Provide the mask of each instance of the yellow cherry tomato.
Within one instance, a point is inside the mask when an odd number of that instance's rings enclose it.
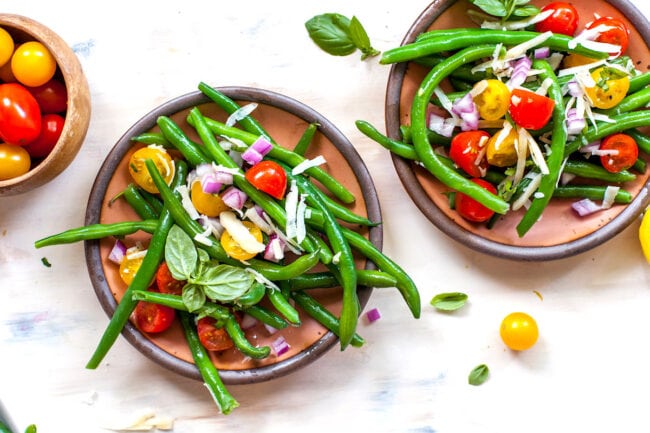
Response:
[[[486,86],[485,89],[478,94],[473,99],[479,112],[480,118],[487,120],[497,120],[502,118],[507,113],[510,101],[510,91],[504,83],[496,79],[486,79],[475,84],[474,89],[478,86]]]
[[[597,59],[591,58],[580,54],[572,53],[565,56],[562,61],[563,68],[568,68],[573,67],[580,66],[592,63],[597,61]]]
[[[616,106],[624,99],[628,91],[630,83],[627,75],[620,76],[622,73],[610,68],[601,67],[591,72],[591,76],[597,85],[585,89],[586,94],[594,107],[602,109],[608,109]]]
[[[151,159],[157,168],[164,180],[169,185],[174,177],[175,169],[174,163],[169,153],[162,147],[153,145],[137,149],[130,158],[128,167],[132,178],[136,184],[151,193],[157,193],[159,192],[153,181],[145,164],[146,159]]]
[[[507,315],[502,321],[500,329],[500,336],[507,347],[513,350],[520,351],[529,349],[537,342],[539,334],[538,326],[536,322],[531,316],[526,313],[520,312],[515,312]]]
[[[486,157],[489,164],[498,167],[507,167],[513,165],[517,162],[518,158],[516,147],[518,136],[517,130],[515,128],[511,128],[509,132],[502,130],[494,134],[489,140],[487,144]]]
[[[650,263],[650,213],[647,209],[643,216],[642,221],[639,228],[639,238],[643,254],[648,262]]]
[[[119,274],[122,280],[128,285],[130,285],[135,275],[143,262],[144,254],[127,254],[120,263],[119,270]]]
[[[196,210],[200,213],[210,217],[217,217],[220,213],[229,209],[228,205],[226,205],[221,197],[217,194],[213,194],[204,192],[200,181],[194,181],[191,186],[191,200]]]
[[[26,86],[34,87],[42,85],[49,81],[55,74],[57,66],[56,60],[47,48],[41,43],[37,41],[30,41],[22,44],[16,48],[11,59],[11,66],[13,74],[18,81]]]
[[[224,231],[220,239],[221,244],[228,256],[229,256],[237,260],[248,260],[254,258],[257,253],[250,253],[244,250],[233,238],[228,231]],[[261,229],[250,221],[243,221],[243,223],[248,229],[251,234],[255,237],[258,242],[263,242],[263,237]]]
[[[30,170],[31,160],[29,153],[22,146],[11,145],[4,143],[0,143],[0,180],[8,180],[22,175],[26,173]]]
[[[5,65],[11,58],[15,48],[14,42],[12,36],[4,29],[0,27],[0,66]]]

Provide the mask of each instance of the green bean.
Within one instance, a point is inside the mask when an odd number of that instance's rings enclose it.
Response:
[[[247,314],[263,323],[272,327],[276,329],[283,329],[288,326],[287,322],[280,316],[274,312],[260,305],[253,305],[240,309]]]
[[[373,140],[391,152],[406,159],[417,160],[417,155],[413,146],[396,140],[391,139],[380,132],[373,126],[368,121],[358,120],[355,123],[358,129],[369,138]]]
[[[319,125],[318,123],[312,122],[308,126],[303,133],[300,139],[294,148],[293,152],[299,155],[304,156],[308,148],[311,143]]]
[[[320,272],[309,273],[287,280],[291,291],[308,289],[337,287],[340,284],[336,277],[330,272],[324,271]],[[377,288],[394,287],[398,284],[395,277],[383,271],[356,269],[358,285]]]
[[[234,409],[240,405],[229,392],[223,383],[216,368],[212,362],[205,349],[199,340],[195,325],[194,325],[190,314],[182,312],[179,315],[186,338],[195,363],[210,393],[223,414],[228,414]]]
[[[342,221],[353,224],[370,227],[376,226],[380,224],[379,222],[374,222],[363,216],[355,213],[348,208],[340,204],[328,196],[324,194],[322,197],[327,208],[335,217]],[[312,215],[314,212],[318,214],[317,218],[322,218],[319,210],[311,208]],[[287,173],[288,180],[290,180],[299,175],[292,175],[291,173]]]
[[[287,300],[279,289],[275,288],[268,287],[266,291],[267,297],[272,304],[285,319],[291,324],[295,326],[300,326],[300,318],[298,313],[292,305]]]
[[[451,137],[446,137],[431,130],[427,128],[427,138],[431,144],[440,145],[440,146],[449,147],[451,143]],[[402,136],[402,141],[406,144],[412,144],[412,129],[410,125],[400,125],[400,133]]]
[[[642,133],[636,129],[632,128],[632,129],[622,131],[626,134],[630,135],[636,142],[639,150],[647,154],[650,154],[650,137]]]
[[[306,236],[310,238],[315,247],[318,249],[319,253],[320,260],[323,264],[328,265],[333,259],[333,254],[330,247],[327,243],[325,239],[318,233],[308,227],[307,230]]]
[[[183,301],[182,296],[172,294],[149,291],[150,290],[134,290],[132,294],[133,300],[148,302],[162,305],[181,311],[189,312],[186,305]],[[211,302],[206,302],[204,306],[195,311],[191,312],[199,316],[208,316],[213,318],[220,322],[224,322],[231,314],[227,307]]]
[[[488,208],[500,214],[506,213],[509,208],[508,203],[496,195],[452,170],[442,163],[440,157],[435,153],[428,140],[427,135],[426,115],[429,101],[436,87],[451,71],[459,66],[492,54],[495,48],[491,45],[479,45],[464,50],[451,56],[429,72],[422,82],[411,107],[411,117],[414,146],[419,159],[428,171],[442,183],[454,190],[461,192],[481,203]]]
[[[225,327],[226,331],[232,340],[235,346],[239,351],[248,356],[255,359],[260,359],[268,357],[270,353],[270,347],[266,346],[256,347],[249,342],[239,324],[234,316],[232,315],[226,320]]]
[[[567,143],[566,154],[572,153],[578,150],[582,146],[594,142],[612,134],[634,128],[646,126],[650,126],[650,110],[640,110],[611,116],[612,122],[599,122],[594,126],[589,126],[586,131],[571,142]]]
[[[320,323],[335,335],[340,338],[340,321],[330,311],[312,297],[302,291],[292,291],[291,294],[292,299],[311,317]],[[356,332],[352,337],[349,344],[355,347],[360,347],[364,344],[364,340]]]
[[[249,291],[235,301],[235,304],[244,308],[248,306],[254,305],[261,301],[264,296],[266,292],[265,286],[261,283],[255,282]]]
[[[552,136],[549,154],[546,161],[550,172],[541,178],[540,184],[537,190],[539,194],[535,194],[530,205],[522,218],[516,227],[519,236],[523,237],[539,218],[551,199],[561,173],[562,166],[564,159],[564,153],[567,136],[567,131],[565,123],[565,110],[562,101],[562,91],[556,76],[548,62],[544,60],[533,60],[533,68],[541,70],[541,77],[550,79],[552,83],[548,89],[549,97],[555,101],[552,117],[553,125]]]
[[[131,141],[136,142],[142,143],[148,145],[159,145],[168,148],[173,147],[167,139],[163,133],[157,132],[148,132],[137,135],[131,138]]]
[[[588,198],[592,200],[603,200],[605,193],[607,187],[603,186],[587,185],[566,185],[564,186],[559,186],[554,190],[553,197],[556,198]],[[619,189],[615,196],[615,202],[617,203],[626,204],[631,202],[633,198],[629,192],[622,189]]]
[[[142,191],[135,184],[131,183],[128,186],[109,202],[109,206],[118,197],[123,197],[138,215],[143,219],[157,219],[159,215],[160,211],[155,209],[148,200],[146,200],[140,191]]]
[[[449,77],[454,77],[469,82],[477,82],[483,79],[489,78],[489,75],[484,71],[472,71],[472,67],[468,65],[465,65],[458,68],[451,73]],[[440,55],[432,55],[430,56],[420,57],[414,60],[414,62],[425,67],[433,68],[447,57]]]
[[[645,173],[647,166],[647,164],[644,159],[638,158],[632,167],[635,170],[640,173]]]
[[[528,41],[541,34],[537,32],[523,31],[516,32],[501,30],[460,28],[439,36],[433,33],[429,36],[418,41],[384,51],[380,60],[380,64],[390,64],[407,61],[434,54],[487,44],[517,45]],[[559,34],[554,34],[542,43],[555,51],[576,53],[597,59],[607,57],[606,53],[589,49],[580,44],[573,48],[569,48],[569,42],[574,38]],[[483,57],[489,57],[491,53]]]
[[[646,107],[649,102],[650,104],[650,87],[646,87],[634,93],[629,93],[621,102],[611,109],[602,111],[602,113],[608,116],[616,115]]]
[[[165,205],[158,221],[158,226],[153,233],[143,260],[135,275],[133,280],[128,286],[121,300],[117,305],[95,351],[87,364],[85,368],[95,369],[106,355],[118,337],[134,309],[136,304],[131,295],[135,290],[146,290],[154,278],[159,265],[164,257],[164,251],[167,235],[174,222],[170,211]],[[171,185],[175,186],[183,184],[187,175],[187,166],[182,160],[177,163],[175,177]]]
[[[166,116],[158,116],[157,123],[166,139],[176,148],[182,153],[184,157],[191,166],[196,166],[209,161],[203,152],[200,150],[198,145],[189,138],[179,125],[170,118]]]
[[[633,93],[638,91],[650,84],[650,72],[647,72],[634,76],[630,78],[630,85],[627,93]]]
[[[49,236],[36,241],[34,246],[37,248],[48,246],[74,243],[80,241],[101,239],[109,236],[120,237],[132,234],[138,231],[143,231],[147,233],[153,233],[157,228],[158,224],[158,220],[142,220],[140,221],[130,221],[111,223],[106,224],[98,223],[66,230],[60,233]]]
[[[563,172],[573,174],[582,178],[597,179],[609,182],[621,183],[631,181],[635,179],[636,175],[626,170],[616,173],[612,173],[606,170],[600,165],[593,164],[587,161],[573,160],[566,160],[563,171]]]

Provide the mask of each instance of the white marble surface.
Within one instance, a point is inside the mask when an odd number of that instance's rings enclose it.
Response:
[[[77,51],[90,84],[93,114],[85,145],[71,166],[50,184],[30,193],[0,200],[0,398],[20,428],[34,422],[41,432],[102,432],[111,417],[130,417],[146,410],[175,418],[174,433],[225,431],[262,432],[326,431],[445,432],[648,431],[647,394],[650,387],[648,336],[650,325],[650,267],[642,256],[637,237],[638,222],[601,247],[567,260],[539,264],[519,263],[488,257],[464,248],[431,225],[406,196],[386,152],[357,131],[353,120],[364,119],[383,126],[383,99],[388,70],[374,61],[360,62],[356,55],[340,59],[321,52],[308,38],[302,23],[317,13],[336,12],[360,17],[378,50],[392,48],[428,2],[356,2],[333,0],[327,2],[253,1],[224,2],[126,1],[71,3],[36,0],[6,0],[2,11],[27,15],[53,28]],[[359,150],[375,180],[385,218],[384,251],[405,267],[421,289],[423,304],[422,318],[413,320],[395,290],[376,290],[368,306],[380,308],[383,318],[372,325],[359,325],[367,343],[362,349],[333,350],[309,367],[273,382],[229,387],[241,404],[229,417],[218,414],[204,387],[197,381],[178,377],[146,359],[121,337],[100,367],[92,372],[83,368],[107,322],[90,285],[81,244],[34,250],[35,239],[84,223],[85,204],[95,175],[107,152],[126,129],[149,110],[172,97],[194,90],[200,80],[217,85],[256,86],[278,91],[308,103],[338,125]],[[497,333],[501,317],[514,310],[526,310],[538,320],[542,337],[531,351],[516,354],[504,348]],[[447,290],[468,292],[470,304],[454,314],[440,314],[427,304],[433,295]],[[467,385],[468,371],[483,362],[491,368],[490,379],[479,388]],[[637,8],[650,16],[650,3],[635,0]],[[53,264],[49,269],[40,262],[44,255]]]

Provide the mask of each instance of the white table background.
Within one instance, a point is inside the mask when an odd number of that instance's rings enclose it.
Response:
[[[30,16],[58,32],[76,50],[88,79],[92,100],[92,117],[85,144],[70,167],[48,185],[24,195],[0,199],[0,397],[21,432],[31,422],[42,432],[103,432],[108,420],[130,418],[145,410],[175,418],[174,433],[223,431],[268,432],[318,431],[443,432],[648,431],[647,397],[650,387],[648,337],[650,326],[650,266],[643,258],[637,237],[638,221],[605,245],[567,260],[543,263],[520,263],[481,255],[455,242],[431,225],[406,196],[386,151],[357,131],[353,121],[364,118],[382,129],[384,92],[389,69],[373,60],[360,62],[358,56],[333,57],[319,50],[307,36],[303,23],[317,13],[336,12],[359,17],[376,48],[384,50],[398,45],[407,29],[429,2],[350,1],[306,2],[275,1],[197,2],[157,1],[65,2],[9,0],[2,3],[2,11]],[[370,326],[362,320],[359,331],[368,340],[364,348],[339,352],[336,348],[305,369],[271,382],[228,387],[242,405],[228,416],[220,415],[202,383],[175,375],[145,358],[121,337],[97,370],[85,370],[85,365],[108,321],[92,292],[81,243],[35,251],[35,239],[83,224],[86,202],[101,161],[125,130],[143,115],[167,99],[195,90],[201,80],[217,86],[234,85],[255,86],[281,92],[306,103],[333,121],[354,144],[374,177],[384,216],[384,251],[408,271],[420,288],[423,302],[422,318],[413,320],[397,292],[391,289],[375,290],[367,308],[378,307],[384,317]],[[516,354],[506,349],[497,334],[500,321],[509,311],[526,310],[538,320],[541,336],[535,348]],[[469,294],[469,305],[452,314],[440,314],[427,303],[434,294],[457,290]],[[491,368],[490,380],[478,387],[467,385],[468,372],[482,362]],[[637,8],[650,16],[650,3],[635,0]],[[40,261],[45,256],[53,266],[47,269]]]

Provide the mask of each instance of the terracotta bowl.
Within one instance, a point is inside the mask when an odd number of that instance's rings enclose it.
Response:
[[[327,162],[323,167],[355,194],[356,200],[351,209],[376,221],[381,219],[379,204],[371,177],[357,152],[341,132],[323,116],[301,103],[286,96],[260,89],[237,87],[226,87],[218,89],[242,105],[251,102],[259,104],[252,114],[277,142],[292,149],[309,123],[316,122],[320,125],[305,157],[310,158],[323,154]],[[204,115],[225,121],[226,114],[200,92],[193,92],[174,99],[156,108],[141,119],[124,134],[107,156],[96,178],[87,207],[85,224],[117,222],[137,218],[127,204],[118,200],[109,205],[109,201],[130,182],[127,166],[128,158],[137,146],[130,138],[148,131],[158,131],[155,120],[161,115],[171,116],[195,141],[199,138],[185,120],[187,114],[192,107],[198,106]],[[291,347],[289,351],[279,357],[272,355],[262,361],[246,358],[234,349],[211,356],[225,383],[235,384],[260,382],[284,375],[308,364],[322,355],[338,342],[337,337],[301,312],[302,323],[300,327],[289,327],[278,332],[285,338]],[[171,329],[156,335],[145,335],[129,322],[123,332],[127,340],[146,356],[167,368],[187,377],[200,379],[179,324],[175,323]],[[106,240],[86,242],[86,259],[94,289],[105,312],[111,316],[126,287],[119,277],[116,265],[108,261],[107,256],[115,240]],[[340,289],[317,289],[313,294],[336,315],[340,312]],[[249,340],[261,345],[269,345],[279,334],[270,335],[261,325],[246,332]],[[378,226],[361,231],[375,245],[381,249],[382,229]],[[371,293],[371,288],[359,288],[360,302],[365,305]],[[373,268],[372,263],[359,258],[357,268]],[[147,241],[146,236],[134,235],[124,242]]]
[[[70,164],[77,154],[85,138],[89,124],[91,112],[90,94],[87,81],[77,56],[66,42],[53,31],[44,25],[29,18],[11,14],[0,14],[0,26],[9,32],[16,43],[20,43],[35,40],[44,44],[54,56],[58,66],[56,74],[64,81],[68,96],[64,127],[58,142],[50,153],[44,158],[32,161],[32,166],[30,171],[18,177],[7,180],[0,180],[0,196],[8,196],[27,192],[48,182],[57,176]]]
[[[524,211],[509,214],[499,220],[492,229],[466,221],[450,208],[445,194],[449,190],[421,167],[393,154],[392,159],[397,173],[408,194],[424,215],[437,227],[447,235],[466,246],[486,254],[514,260],[541,261],[558,259],[584,252],[612,238],[634,221],[650,202],[648,194],[648,172],[638,175],[636,180],[623,186],[634,196],[633,202],[625,206],[616,205],[608,210],[595,213],[588,217],[580,218],[570,208],[571,199],[553,199],[542,217],[524,237],[520,238],[515,229]],[[650,65],[650,53],[648,46],[650,39],[650,25],[644,16],[629,2],[622,0],[573,0],[573,4],[580,14],[579,29],[593,19],[593,12],[623,18],[631,30],[630,43],[627,53],[641,71],[646,71]],[[409,124],[411,101],[427,71],[422,67],[411,62],[395,64],[391,68],[387,88],[385,111],[387,133],[392,139],[401,140],[400,125]],[[429,29],[461,27],[477,27],[467,16],[467,9],[473,7],[465,0],[443,0],[433,2],[417,18],[404,37],[402,44],[413,42],[418,34]],[[549,2],[534,0],[530,2],[540,7]]]

